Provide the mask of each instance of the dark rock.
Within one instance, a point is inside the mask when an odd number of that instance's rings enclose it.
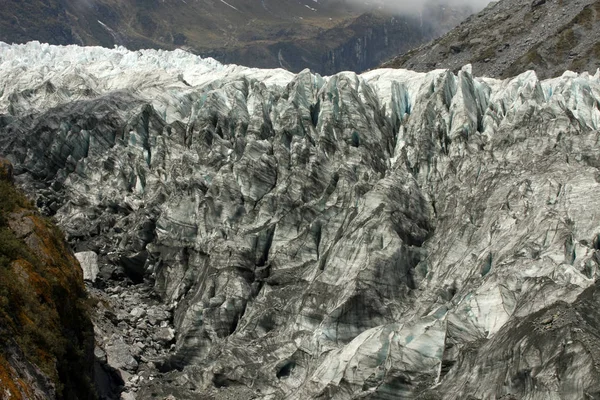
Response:
[[[531,4],[531,8],[533,9],[533,8],[537,7],[546,3],[546,0],[533,0]]]
[[[142,251],[133,255],[129,256],[124,255],[120,257],[119,262],[120,266],[123,267],[126,276],[131,279],[134,283],[138,283],[142,282],[145,274],[145,267],[148,256],[147,251]]]
[[[12,163],[8,160],[3,158],[0,158],[0,180],[11,182],[13,181],[13,167]]]

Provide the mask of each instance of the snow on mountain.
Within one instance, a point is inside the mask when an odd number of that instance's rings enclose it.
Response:
[[[341,399],[436,398],[547,398],[578,399],[599,393],[597,289],[600,228],[600,197],[598,145],[600,75],[571,73],[540,82],[532,71],[504,80],[472,76],[468,65],[456,75],[444,69],[424,73],[387,69],[322,77],[307,70],[297,74],[227,65],[181,52],[47,46],[31,42],[26,45],[0,45],[0,150],[14,163],[18,181],[47,213],[53,214],[76,250],[98,253],[101,282],[123,311],[107,322],[101,311],[98,347],[108,360],[130,360],[112,365],[128,379],[128,395],[186,398]],[[139,291],[151,284],[160,297],[160,305],[135,304]],[[150,307],[153,312],[132,311],[133,307]]]

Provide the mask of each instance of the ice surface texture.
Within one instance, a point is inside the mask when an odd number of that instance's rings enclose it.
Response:
[[[134,282],[151,277],[164,302],[175,310],[176,346],[167,360],[155,360],[165,375],[141,389],[140,397],[173,394],[178,398],[225,398],[306,399],[477,398],[576,399],[600,395],[597,280],[600,242],[600,166],[599,123],[600,75],[566,73],[558,78],[541,82],[531,70],[507,81],[473,77],[467,67],[456,75],[444,69],[425,73],[388,69],[323,77],[304,71],[296,75],[282,70],[261,70],[223,65],[182,52],[109,50],[100,48],[56,47],[33,43],[15,46],[0,44],[0,150],[14,162],[17,179],[48,213],[53,213],[78,251],[96,250],[102,268],[123,267]]]

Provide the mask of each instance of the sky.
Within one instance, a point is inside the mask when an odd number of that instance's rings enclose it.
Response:
[[[359,6],[364,6],[366,3],[377,4],[391,11],[406,13],[407,12],[413,12],[417,13],[421,11],[427,0],[353,0],[349,0],[350,3],[353,3]],[[444,3],[456,6],[469,5],[477,12],[484,8],[486,5],[490,3],[490,0],[428,0],[437,3]]]

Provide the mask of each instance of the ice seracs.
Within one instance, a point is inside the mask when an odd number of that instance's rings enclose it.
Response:
[[[322,77],[306,71],[294,75],[282,70],[261,70],[224,65],[180,51],[173,52],[48,46],[32,43],[19,46],[0,45],[0,114],[0,149],[14,163],[19,183],[37,197],[38,205],[55,216],[77,249],[98,251],[101,276],[117,275],[136,283],[152,284],[172,316],[159,337],[170,343],[157,359],[126,364],[132,372],[154,366],[157,379],[140,384],[138,396],[173,395],[179,398],[326,398],[338,399],[407,397],[453,398],[514,396],[525,398],[582,398],[599,384],[592,338],[600,320],[585,311],[593,306],[598,271],[600,190],[597,142],[599,75],[566,73],[557,79],[540,81],[532,70],[505,81],[473,76],[466,67],[456,74],[444,69],[424,73],[387,69]],[[548,333],[555,330],[565,337],[587,339],[559,342]],[[561,322],[542,324],[547,313],[561,315]],[[532,342],[543,356],[521,357],[520,348],[534,353]]]

